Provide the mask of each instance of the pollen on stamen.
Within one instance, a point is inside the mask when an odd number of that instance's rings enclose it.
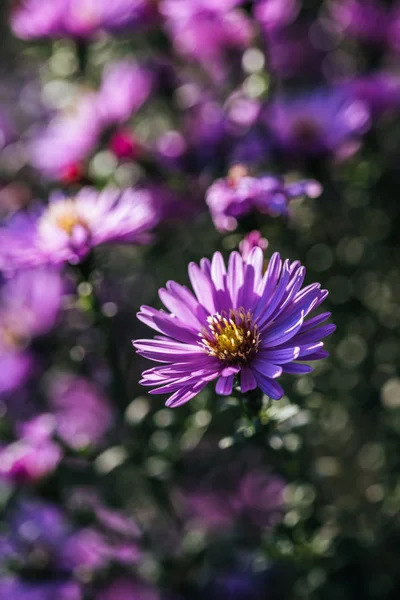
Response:
[[[199,343],[203,350],[209,355],[218,358],[227,364],[246,364],[250,359],[258,350],[260,339],[259,331],[257,326],[253,321],[252,314],[242,308],[234,310],[232,308],[227,316],[217,313],[207,318],[208,326],[199,335],[201,339]]]

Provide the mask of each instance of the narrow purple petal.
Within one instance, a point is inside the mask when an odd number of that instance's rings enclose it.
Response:
[[[230,295],[227,289],[227,273],[225,264],[221,253],[216,252],[213,257],[211,265],[211,277],[215,287],[215,295],[218,312],[224,311],[228,312],[231,307],[231,300]]]
[[[227,377],[221,376],[218,380],[216,386],[216,393],[220,395],[228,395],[232,393],[233,384],[234,380],[234,375],[231,375]]]
[[[290,320],[286,320],[281,324],[273,326],[263,337],[263,343],[264,347],[268,347],[280,345],[292,338],[298,332],[302,325],[303,321],[303,311],[300,316],[296,313]]]
[[[194,263],[190,263],[189,268],[189,277],[196,296],[201,305],[211,314],[217,313],[214,298],[214,287],[209,277]]]
[[[302,332],[304,332],[319,325],[325,321],[329,318],[330,318],[331,314],[330,312],[326,312],[319,315],[317,316],[312,318],[305,322],[304,323],[302,328]]]
[[[226,377],[228,376],[237,374],[240,370],[240,366],[236,365],[232,365],[232,366],[225,367],[222,371],[222,375]]]
[[[212,259],[211,266],[211,274],[212,280],[217,290],[225,290],[226,286],[226,272],[227,274],[226,268],[223,257],[220,252],[215,252]]]
[[[254,369],[261,373],[265,376],[269,378],[274,379],[278,377],[282,374],[282,367],[273,364],[257,356],[257,359],[253,360],[251,364],[252,369]]]
[[[257,381],[258,385],[263,392],[267,395],[273,399],[278,400],[283,396],[284,392],[283,388],[275,381],[268,378],[261,374],[260,372],[256,371],[254,374]]]
[[[314,368],[308,365],[307,365],[292,363],[284,365],[283,370],[286,373],[298,375],[302,374],[306,374],[312,372]]]
[[[198,331],[190,329],[177,319],[167,314],[150,307],[143,306],[137,316],[140,321],[159,332],[177,339],[182,342],[187,342],[191,343],[195,342]]]
[[[133,344],[139,354],[147,358],[160,362],[170,363],[175,361],[180,362],[186,362],[195,360],[203,354],[200,348],[186,344],[173,343],[162,340],[137,340],[133,342]]]
[[[262,278],[263,258],[263,253],[260,247],[254,247],[251,251],[244,269],[244,277],[243,284],[240,291],[238,299],[238,305],[243,307],[247,310],[253,307],[258,300],[257,290],[258,290]]]
[[[328,352],[324,350],[320,350],[316,352],[307,356],[306,360],[308,361],[319,360],[326,358],[329,356],[329,352]]]
[[[195,396],[206,386],[207,382],[200,381],[194,385],[185,387],[180,390],[176,392],[167,400],[166,405],[168,407],[174,408],[183,404],[189,401]]]
[[[206,258],[202,258],[200,262],[200,267],[201,271],[209,277],[210,280],[211,278],[211,262]]]
[[[282,364],[293,361],[299,356],[300,352],[300,347],[294,346],[295,347],[283,348],[273,348],[269,350],[260,350],[257,356],[267,361],[277,365]]]
[[[317,351],[321,349],[324,345],[322,341],[320,342],[309,345],[302,345],[300,348],[299,358],[303,359],[303,357],[308,357],[308,355],[312,354]]]
[[[272,297],[265,310],[260,310],[258,318],[258,324],[260,328],[268,321],[281,301],[285,293],[286,289],[290,276],[289,266],[290,264],[287,259],[284,264],[280,280],[276,288]]]
[[[162,287],[159,291],[159,297],[167,309],[188,327],[198,332],[200,331],[203,325],[198,319],[194,310],[182,301],[182,299],[178,297],[173,293]]]
[[[283,300],[283,301],[278,308],[275,314],[280,314],[292,301],[295,296],[298,292],[302,285],[304,281],[306,271],[304,267],[300,267],[296,272],[294,276],[289,283],[286,289],[286,295]]]
[[[251,369],[250,367],[244,366],[241,370],[241,390],[244,394],[248,391],[255,389],[257,386],[257,382]]]
[[[227,283],[228,289],[231,299],[231,308],[235,309],[239,308],[238,303],[238,296],[239,291],[243,285],[243,281],[244,277],[243,272],[243,260],[238,252],[232,252],[230,255],[229,260],[227,278]]]
[[[337,327],[333,324],[328,324],[316,329],[313,329],[304,333],[301,332],[292,339],[293,343],[297,345],[304,345],[313,343],[321,340],[333,333]]]
[[[169,292],[174,295],[183,303],[188,307],[188,309],[194,313],[201,324],[205,324],[208,313],[200,304],[192,292],[185,286],[181,285],[174,281],[169,281],[166,286]]]
[[[270,299],[274,289],[275,289],[279,276],[282,262],[278,253],[274,253],[269,262],[267,270],[263,278],[259,291],[261,295],[253,314],[256,320],[265,309],[265,307]]]

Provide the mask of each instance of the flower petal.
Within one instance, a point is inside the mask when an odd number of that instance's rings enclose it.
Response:
[[[263,392],[267,395],[273,399],[278,400],[283,396],[284,392],[283,388],[276,382],[264,376],[260,372],[256,371],[254,374],[257,381],[258,385]]]
[[[216,386],[216,393],[220,395],[228,395],[232,393],[233,384],[234,380],[234,375],[230,375],[227,377],[221,376],[218,380]]]
[[[244,366],[241,370],[241,389],[242,393],[245,393],[256,388],[257,386],[257,382],[255,377],[251,369],[251,368]]]

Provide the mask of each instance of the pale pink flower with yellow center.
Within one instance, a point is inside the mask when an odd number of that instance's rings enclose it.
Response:
[[[145,190],[128,189],[124,191],[109,188],[100,192],[91,188],[82,188],[75,197],[67,197],[60,193],[53,193],[47,206],[42,205],[34,211],[16,214],[5,227],[0,230],[0,270],[13,272],[17,268],[48,263],[57,264],[68,262],[75,264],[85,258],[92,248],[107,243],[146,243],[149,239],[149,231],[157,223],[158,217],[151,194]]]

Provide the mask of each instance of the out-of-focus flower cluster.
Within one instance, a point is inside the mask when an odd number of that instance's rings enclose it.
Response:
[[[397,598],[400,581],[392,557],[399,530],[395,522],[400,503],[396,449],[400,385],[396,370],[400,350],[397,251],[400,84],[400,1],[356,0],[16,0],[0,6],[2,66],[0,80],[0,438],[0,600],[196,600],[200,598],[242,600]],[[339,330],[327,344],[333,351],[330,361],[322,340],[336,329],[326,322],[332,311]],[[147,325],[157,332],[150,340]]]

